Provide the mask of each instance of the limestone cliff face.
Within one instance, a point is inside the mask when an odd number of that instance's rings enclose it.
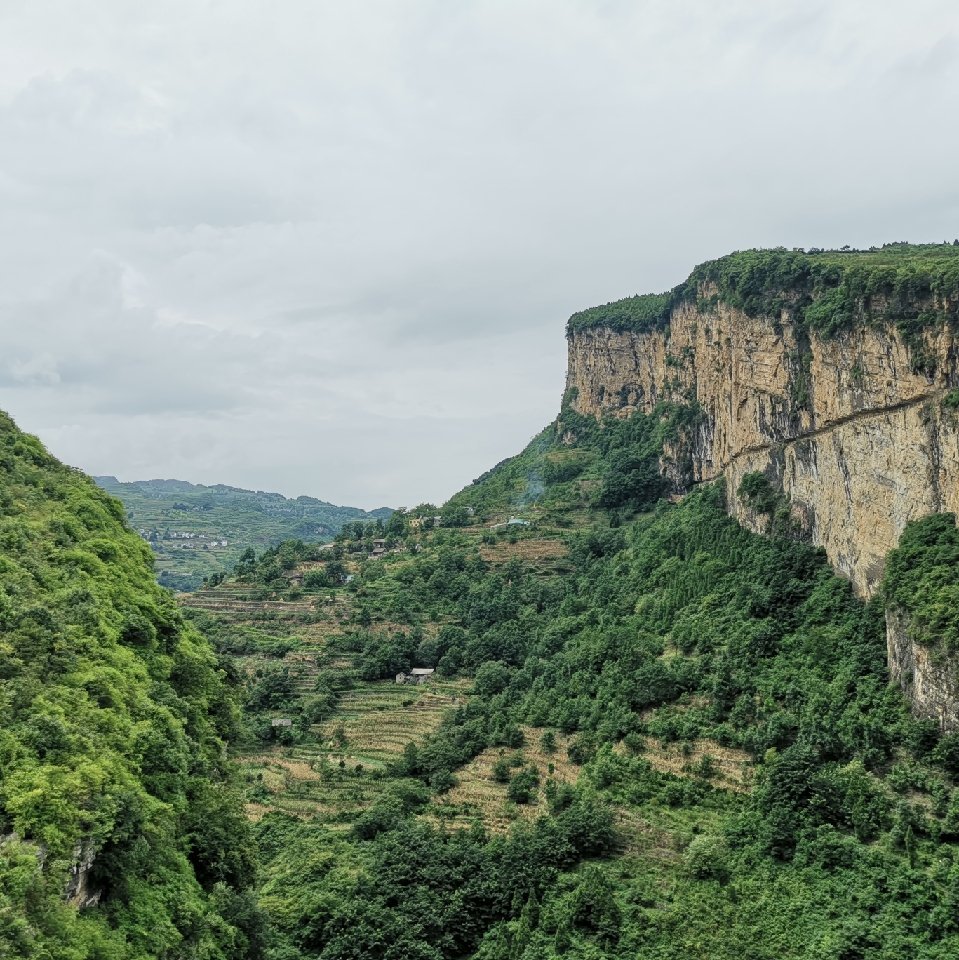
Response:
[[[946,326],[928,333],[920,351],[910,350],[894,327],[862,324],[838,336],[822,337],[793,321],[786,310],[779,318],[753,318],[721,303],[705,313],[686,303],[674,310],[667,328],[643,334],[621,333],[600,327],[570,334],[567,390],[573,407],[582,414],[627,416],[634,411],[650,412],[660,400],[696,401],[703,414],[697,427],[662,457],[662,468],[678,488],[724,476],[731,511],[744,523],[762,532],[768,518],[758,517],[736,495],[744,474],[761,470],[787,496],[792,514],[812,542],[823,547],[835,568],[849,578],[859,596],[873,596],[881,581],[885,557],[908,522],[937,511],[959,511],[959,415],[942,402],[959,381],[956,334]],[[915,656],[914,697],[924,689],[920,659]]]
[[[945,651],[933,649],[915,642],[911,637],[908,617],[900,611],[886,610],[887,656],[891,674],[914,704],[917,713],[938,723],[941,729],[948,731],[959,729],[959,715],[956,708],[959,703],[959,674]]]

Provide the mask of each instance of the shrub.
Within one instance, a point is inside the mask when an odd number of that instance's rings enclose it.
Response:
[[[518,804],[528,804],[532,802],[535,796],[540,780],[538,772],[535,767],[529,766],[514,775],[510,781],[507,792],[508,799]]]

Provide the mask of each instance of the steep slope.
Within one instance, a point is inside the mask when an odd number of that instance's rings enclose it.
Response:
[[[956,320],[959,313],[959,246],[892,246],[865,252],[748,251],[703,265],[669,295],[636,298],[577,314],[570,320],[567,395],[574,411],[598,418],[653,411],[665,401],[689,405],[696,419],[664,449],[660,467],[678,492],[722,475],[730,509],[743,523],[763,532],[771,526],[777,494],[788,509],[788,521],[824,550],[835,568],[849,578],[859,595],[872,597],[881,584],[886,558],[909,523],[932,513],[959,511],[959,357]],[[959,723],[956,677],[910,644],[904,619],[890,618],[890,668],[913,690],[918,709],[949,726]]]
[[[23,958],[236,958],[256,955],[257,912],[243,890],[254,873],[246,827],[232,792],[224,742],[236,725],[236,714],[216,658],[204,639],[182,620],[170,595],[155,584],[149,548],[123,523],[123,507],[78,472],[55,461],[34,438],[22,434],[4,414],[0,419],[0,816],[0,956]]]
[[[122,483],[112,476],[94,477],[98,485],[123,503],[131,526],[147,539],[156,556],[157,575],[162,585],[178,590],[192,590],[200,586],[205,577],[229,572],[245,549],[263,550],[288,539],[298,539],[308,542],[324,542],[332,538],[345,523],[387,518],[392,511],[386,507],[371,511],[335,505],[312,497],[287,498],[278,493],[248,490],[220,484],[208,486],[177,480],[153,480]]]

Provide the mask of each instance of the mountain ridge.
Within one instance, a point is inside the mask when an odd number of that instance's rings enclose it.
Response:
[[[253,494],[274,498],[279,498],[285,501],[304,502],[345,510],[355,510],[362,514],[367,514],[373,517],[386,519],[395,508],[381,507],[368,510],[364,508],[345,506],[304,494],[290,497],[276,491],[248,488],[223,483],[205,484],[173,478],[156,478],[126,481],[120,481],[115,475],[91,475],[92,480],[105,489],[121,486],[162,489],[166,488],[191,491],[208,490],[223,492]]]
[[[174,479],[160,479],[122,482],[111,476],[98,476],[94,482],[124,502],[129,522],[150,544],[155,553],[158,578],[163,585],[178,590],[197,589],[205,578],[227,574],[246,549],[262,551],[290,538],[322,543],[333,538],[345,523],[389,518],[390,507],[367,511],[355,507],[341,506],[307,496],[288,498],[276,492],[256,491],[224,484],[207,485]]]

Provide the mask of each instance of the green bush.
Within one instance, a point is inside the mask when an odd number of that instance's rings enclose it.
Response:
[[[523,769],[517,773],[510,779],[507,791],[508,799],[518,804],[529,804],[534,800],[539,783],[539,775],[535,767],[530,766]]]

